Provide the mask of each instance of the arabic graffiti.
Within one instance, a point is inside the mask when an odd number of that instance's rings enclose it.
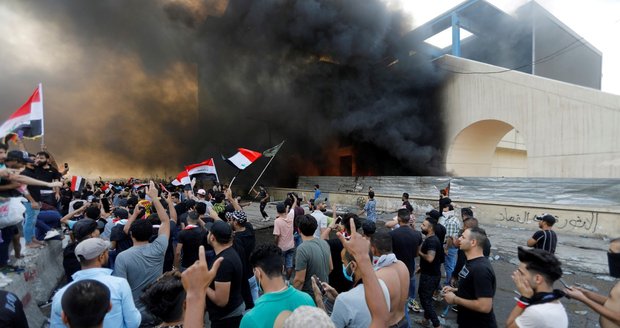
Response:
[[[560,218],[559,216],[555,216],[557,221],[553,228],[560,230],[578,229],[593,233],[596,232],[598,225],[598,213],[594,212],[589,212],[591,213],[578,214],[573,218]],[[531,216],[530,212],[526,211],[522,213],[510,213],[509,215],[507,208],[504,208],[504,211],[499,213],[499,217],[495,221],[506,222],[511,222],[519,224],[528,224],[536,221],[535,216]]]

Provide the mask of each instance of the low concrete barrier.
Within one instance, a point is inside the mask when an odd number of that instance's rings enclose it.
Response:
[[[558,220],[554,228],[556,232],[591,237],[620,237],[620,210],[613,208],[579,206],[551,205],[527,203],[494,202],[469,199],[452,199],[453,203],[460,207],[475,207],[474,211],[475,215],[482,224],[504,225],[508,227],[537,228],[537,222],[533,220],[536,215],[547,213],[554,215]],[[339,207],[345,207],[354,212],[360,211],[367,198],[367,193],[361,193],[323,192],[324,196],[328,198],[330,203],[335,204]],[[376,194],[377,210],[384,212],[395,212],[402,204],[400,196]],[[410,201],[414,207],[415,214],[422,215],[429,210],[438,206],[438,198],[428,198],[411,196]],[[274,200],[283,200],[289,192],[296,192],[307,200],[313,197],[313,191],[304,189],[269,188],[270,194]]]
[[[52,295],[52,293],[64,275],[64,270],[62,266],[62,241],[51,240],[45,248],[38,250],[24,250],[25,259],[22,260],[25,266],[25,271],[19,274],[15,273],[6,275],[13,281],[3,289],[11,292],[17,295],[23,304],[29,327],[44,327],[47,321],[47,316],[41,312],[39,305],[47,302]]]

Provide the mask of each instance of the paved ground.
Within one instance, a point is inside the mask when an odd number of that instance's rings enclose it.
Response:
[[[565,275],[563,279],[569,284],[578,284],[606,295],[616,281],[608,276],[606,252],[609,244],[605,240],[585,237],[560,235],[557,250],[557,255],[562,262]],[[518,264],[516,256],[517,246],[524,245],[527,239],[537,230],[537,226],[517,229],[499,225],[483,226],[487,231],[493,246],[491,257],[497,280],[497,292],[494,301],[494,310],[500,326],[504,326],[505,321],[514,306],[514,285],[510,277]],[[562,302],[566,308],[569,316],[570,327],[598,327],[598,315],[579,302],[565,299]],[[260,222],[261,216],[259,212],[258,203],[253,203],[245,208],[250,221],[257,231],[257,243],[272,242],[271,232],[275,215],[275,203],[269,204],[265,210],[273,219],[268,222]],[[444,327],[456,327],[456,313],[450,311],[444,322]],[[394,213],[385,213],[380,216],[380,221],[388,220],[393,217]],[[446,305],[437,303],[437,309],[440,314]],[[421,314],[412,314],[412,321],[421,317]],[[562,288],[558,281],[555,288]],[[414,323],[411,327],[418,327]]]

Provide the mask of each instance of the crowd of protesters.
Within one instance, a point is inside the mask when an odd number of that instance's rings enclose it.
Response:
[[[458,327],[497,327],[497,319],[493,309],[496,290],[496,276],[490,261],[491,242],[470,208],[462,208],[458,217],[447,193],[443,193],[437,210],[428,211],[420,224],[405,192],[395,218],[379,228],[377,224],[377,204],[373,190],[368,191],[368,200],[360,213],[338,213],[332,203],[330,217],[326,201],[317,184],[310,202],[292,192],[276,206],[272,242],[257,244],[254,230],[239,200],[227,186],[216,184],[211,188],[198,188],[193,184],[179,188],[153,181],[90,181],[79,191],[64,178],[70,167],[59,167],[50,152],[27,153],[20,144],[20,150],[10,150],[0,144],[0,197],[4,200],[23,196],[24,220],[1,228],[0,269],[3,273],[23,271],[17,263],[9,264],[11,252],[16,260],[23,256],[20,241],[22,236],[28,249],[47,247],[46,241],[68,238],[62,253],[66,284],[53,295],[50,318],[51,327],[407,327],[413,321],[422,326],[440,327],[449,310],[456,310]],[[555,291],[552,284],[562,277],[561,262],[554,256],[558,237],[552,230],[555,219],[551,214],[540,217],[540,230],[524,243],[533,248],[518,248],[519,268],[511,275],[520,296],[505,323],[509,327],[569,327],[568,318],[560,299],[566,295],[583,302],[601,315],[601,327],[611,327],[620,324],[620,288],[617,284],[607,297],[575,287]],[[20,300],[12,293],[0,292],[0,322],[13,327],[28,327]],[[609,252],[610,274],[620,276],[620,240],[612,240]],[[270,197],[265,187],[261,185],[256,193],[263,222],[272,219],[265,209]]]

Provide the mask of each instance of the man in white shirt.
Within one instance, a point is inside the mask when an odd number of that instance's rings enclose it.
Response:
[[[327,228],[328,224],[328,217],[324,213],[326,210],[326,205],[324,200],[319,200],[315,199],[314,204],[315,210],[310,214],[315,218],[317,222],[317,228],[314,234],[314,238],[321,238],[321,233]]]
[[[552,253],[539,249],[526,249],[519,247],[518,256],[520,263],[518,269],[513,273],[512,278],[521,296],[508,318],[506,324],[507,328],[524,328],[528,327],[549,328],[556,328],[568,327],[568,318],[565,309],[559,299],[565,295],[561,290],[553,290],[553,283],[562,277],[561,263]]]

